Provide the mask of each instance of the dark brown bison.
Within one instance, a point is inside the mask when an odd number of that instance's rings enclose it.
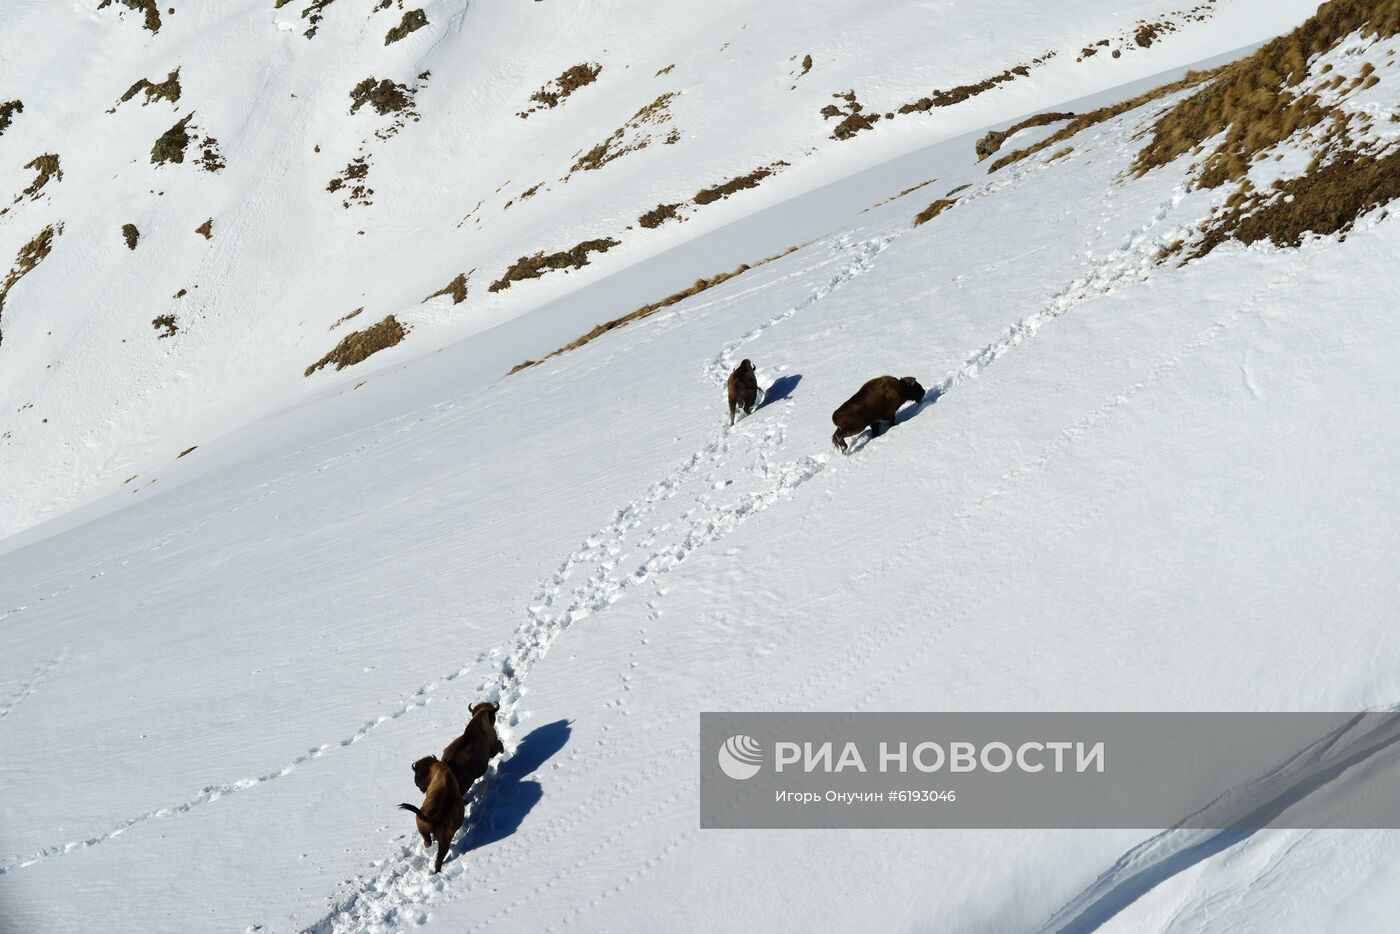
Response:
[[[440,872],[453,838],[464,822],[465,810],[462,793],[451,768],[446,763],[428,755],[413,764],[415,781],[426,794],[421,807],[401,802],[400,808],[415,813],[417,829],[426,847],[430,848],[436,838],[437,850],[434,872]]]
[[[442,759],[451,769],[461,792],[464,796],[474,783],[486,773],[491,758],[504,751],[495,729],[495,723],[498,705],[492,702],[484,702],[469,706],[470,717],[461,736],[453,740],[443,751]],[[420,783],[420,790],[426,790]]]
[[[736,409],[741,408],[745,415],[751,414],[757,400],[758,388],[754,366],[749,359],[744,359],[728,378],[728,405],[731,427],[735,421]]]
[[[904,402],[921,402],[926,392],[913,376],[898,378],[891,376],[880,376],[867,382],[832,414],[832,420],[836,427],[832,441],[843,454],[849,452],[844,439],[858,434],[869,426],[873,436],[879,436],[881,422],[894,423],[897,411]]]

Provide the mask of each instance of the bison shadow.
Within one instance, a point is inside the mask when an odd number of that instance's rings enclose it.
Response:
[[[793,392],[802,379],[801,374],[793,374],[780,377],[776,380],[764,391],[761,404],[756,407],[755,411],[766,407],[771,404],[790,398]]]
[[[566,745],[572,733],[571,721],[561,719],[538,727],[525,736],[512,754],[500,764],[493,786],[472,804],[473,817],[469,832],[462,835],[453,849],[454,853],[461,854],[502,840],[515,832],[529,813],[543,797],[543,789],[539,781],[525,780]],[[474,818],[478,812],[484,815],[479,819]]]

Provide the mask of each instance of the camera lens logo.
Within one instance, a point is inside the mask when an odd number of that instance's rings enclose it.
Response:
[[[760,770],[763,758],[760,744],[750,736],[740,734],[730,737],[721,747],[718,754],[718,762],[723,772],[732,779],[743,780],[751,778]]]

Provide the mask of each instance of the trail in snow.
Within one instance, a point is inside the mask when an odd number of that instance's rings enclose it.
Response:
[[[47,661],[36,666],[29,675],[17,682],[15,689],[0,700],[0,720],[4,719],[17,707],[34,694],[38,688],[62,662],[67,656],[67,647],[61,649]]]
[[[725,431],[639,497],[616,511],[611,522],[585,541],[538,590],[510,648],[505,651],[497,674],[481,686],[484,694],[502,703],[503,722],[516,725],[527,676],[564,631],[580,620],[601,612],[638,585],[666,573],[699,548],[721,539],[752,515],[788,498],[829,465],[825,455],[808,455],[774,467],[771,456],[786,445],[786,424],[781,418],[769,426],[753,448],[758,460],[751,473],[769,483],[727,504],[700,509],[669,545],[655,550],[639,564],[619,568],[626,539],[683,490],[715,483],[731,459],[742,432]],[[1035,336],[1042,326],[1087,299],[1149,276],[1160,247],[1185,228],[1158,229],[1185,197],[1180,188],[1116,249],[1049,299],[1041,309],[1008,327],[998,338],[971,353],[964,364],[937,383],[913,414],[981,374],[990,364]],[[427,875],[428,860],[412,843],[399,847],[399,855],[376,864],[377,874],[359,885],[309,930],[321,934],[389,925],[418,914],[447,894],[441,876],[466,876],[460,859],[435,879]],[[722,385],[745,347],[868,271],[878,256],[908,230],[877,236],[851,246],[845,237],[832,247],[855,255],[806,299],[730,342],[705,364],[701,373],[712,385]],[[1058,445],[1067,444],[1126,401],[1135,390],[1131,386],[1079,422],[1046,451],[1002,479],[1006,482],[955,516],[964,520],[1048,463]],[[1228,325],[1218,325],[1160,365],[1137,388],[1156,382],[1185,356],[1211,342]],[[891,620],[862,644],[861,655],[868,657],[903,634],[912,622]],[[781,695],[783,705],[811,696],[818,682],[829,683],[829,671],[802,679]],[[694,834],[688,832],[670,841],[661,853],[645,860],[638,877]],[[1044,168],[1036,163],[1014,177],[986,186],[997,190],[1021,183]],[[587,818],[575,815],[540,828],[539,835],[552,836]],[[495,768],[482,782],[475,800],[488,803],[498,773]],[[662,755],[645,772],[660,775],[681,753]],[[657,718],[641,730],[647,735],[671,726],[678,718]],[[522,898],[481,922],[487,926],[529,900]],[[525,858],[530,846],[520,841],[506,866]],[[964,616],[993,594],[984,593],[982,599],[961,607],[956,616]],[[646,544],[671,528],[659,525],[647,530]],[[479,819],[473,812],[463,836],[468,837]],[[694,790],[687,787],[666,801],[678,801]],[[602,809],[608,800],[599,800],[592,807]],[[613,893],[632,880],[628,875]],[[568,590],[569,580],[583,580]]]

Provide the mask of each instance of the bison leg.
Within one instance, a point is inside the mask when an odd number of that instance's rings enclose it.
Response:
[[[428,831],[419,830],[422,837],[425,849],[431,849],[432,843],[432,834]]]
[[[736,405],[734,399],[730,399],[728,407],[729,409],[730,426],[732,427],[735,422]]]
[[[839,427],[834,433],[832,438],[833,443],[837,450],[844,454],[848,453],[848,449]]]
[[[451,841],[449,835],[438,832],[438,849],[436,859],[434,873],[440,872],[447,855]]]
[[[881,420],[876,420],[871,423],[870,427],[871,437],[873,438],[878,437],[882,434],[884,429],[881,427],[886,423]]]

